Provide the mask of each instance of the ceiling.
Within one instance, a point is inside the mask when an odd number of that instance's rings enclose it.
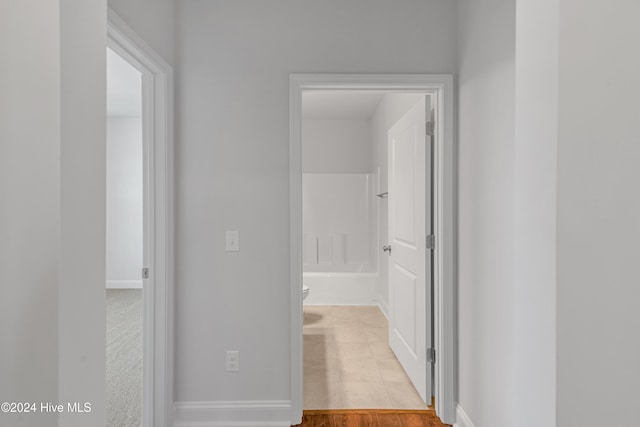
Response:
[[[141,72],[135,68],[110,49],[107,49],[107,116],[130,117],[141,117],[142,111],[142,103]]]
[[[373,115],[378,105],[384,96],[384,92],[378,91],[337,91],[313,91],[303,92],[302,99],[302,112],[303,118],[310,119],[370,119]]]

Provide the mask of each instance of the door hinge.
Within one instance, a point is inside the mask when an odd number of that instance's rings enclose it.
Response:
[[[142,268],[142,278],[144,279],[148,279],[149,277],[149,268]]]
[[[436,358],[436,350],[433,348],[428,348],[427,351],[427,362],[431,364],[435,364]]]
[[[426,122],[425,123],[425,127],[426,135],[429,136],[433,136],[434,134],[434,122],[430,121]]]
[[[436,249],[435,248],[435,236],[433,235],[427,235],[426,238],[426,248],[432,250]]]

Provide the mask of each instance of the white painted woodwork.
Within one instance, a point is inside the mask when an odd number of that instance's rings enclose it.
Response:
[[[142,72],[143,169],[144,181],[144,224],[143,237],[144,247],[143,264],[150,269],[150,278],[144,279],[143,290],[144,317],[143,322],[143,426],[156,426],[161,427],[173,425],[173,274],[173,119],[173,69],[129,27],[112,9],[108,9],[107,42],[108,47]]]
[[[431,98],[426,94],[389,131],[389,196],[389,241],[391,248],[389,259],[389,299],[390,305],[389,344],[423,400],[430,401],[431,393],[431,369],[426,360],[426,349],[431,346],[431,257],[426,248],[426,235],[430,234],[431,220],[431,159],[430,138],[426,137],[425,124],[431,112]]]
[[[302,98],[303,92],[321,90],[380,90],[389,93],[429,93],[435,106],[433,120],[435,124],[434,143],[434,226],[437,251],[433,253],[434,289],[434,340],[438,355],[434,369],[434,391],[436,412],[442,421],[448,424],[455,423],[455,408],[454,345],[456,338],[454,330],[454,268],[456,248],[454,236],[455,213],[454,206],[454,147],[453,132],[454,104],[453,79],[452,75],[354,74],[291,74],[290,79],[290,223],[290,328],[291,418],[292,424],[300,423],[302,416],[302,242]]]

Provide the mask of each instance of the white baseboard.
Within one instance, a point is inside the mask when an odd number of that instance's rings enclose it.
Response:
[[[456,422],[453,427],[475,427],[474,425],[463,409],[460,405],[457,405],[456,410]]]
[[[142,280],[106,280],[106,289],[143,289],[143,284]]]
[[[382,299],[383,298],[378,297],[377,302],[378,300],[378,305],[381,311],[385,317],[389,320],[389,310],[387,302]]]
[[[221,401],[199,402],[175,402],[175,415],[173,427],[291,427],[291,401]]]

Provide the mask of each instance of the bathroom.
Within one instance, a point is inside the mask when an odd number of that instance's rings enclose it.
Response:
[[[360,90],[356,91],[316,91],[303,93],[302,106],[303,271],[304,297],[304,409],[347,409],[370,408],[393,409],[426,409],[427,405],[416,392],[388,344],[388,316],[389,310],[387,254],[382,249],[388,242],[387,185],[388,131],[423,95],[414,93],[390,93]]]

